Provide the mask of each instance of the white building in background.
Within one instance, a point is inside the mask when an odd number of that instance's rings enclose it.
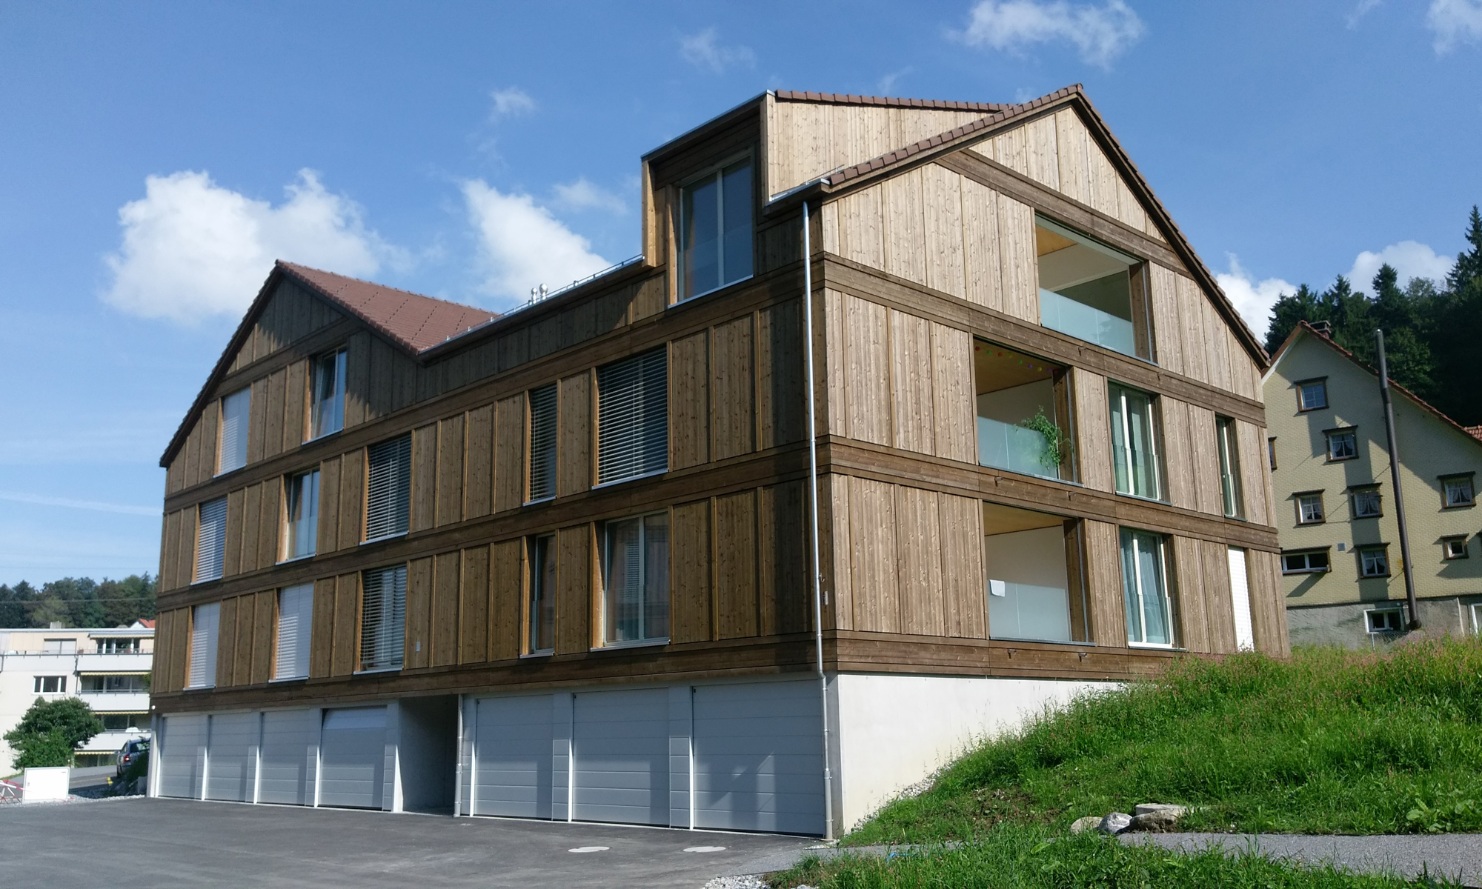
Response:
[[[154,649],[154,620],[143,620],[128,627],[108,628],[0,629],[0,737],[15,726],[36,700],[79,696],[103,721],[104,731],[82,746],[75,761],[78,766],[108,765],[125,741],[149,730],[149,681]],[[0,738],[0,776],[13,771],[14,750]]]

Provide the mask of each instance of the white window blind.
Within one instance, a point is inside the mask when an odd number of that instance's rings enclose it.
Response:
[[[1246,550],[1239,548],[1229,547],[1228,554],[1230,583],[1234,618],[1236,643],[1239,650],[1250,651],[1255,649],[1252,614],[1249,591]]]
[[[219,603],[208,603],[194,606],[192,610],[191,638],[190,642],[188,688],[205,688],[214,687],[216,683],[217,645],[219,613]]]
[[[667,352],[663,347],[598,369],[598,484],[661,472],[667,469]]]
[[[200,582],[218,579],[222,576],[225,540],[227,501],[225,497],[200,504],[198,508],[198,534],[194,582]]]
[[[274,675],[275,679],[301,678],[308,676],[310,637],[312,618],[313,584],[307,583],[280,589],[278,599],[278,617]]]
[[[346,351],[342,349],[316,358],[313,363],[313,377],[311,394],[310,437],[315,438],[339,431],[343,428],[345,391]]]
[[[398,669],[403,665],[404,643],[406,582],[406,566],[401,566],[365,571],[362,578],[361,670]]]
[[[529,395],[530,435],[529,500],[534,501],[556,496],[557,385],[551,384],[531,391]]]
[[[247,431],[250,408],[250,388],[245,388],[225,396],[221,401],[221,417],[217,475],[240,468],[247,463]]]
[[[411,437],[408,435],[369,447],[369,464],[365,539],[369,541],[405,533],[408,529],[410,477]]]

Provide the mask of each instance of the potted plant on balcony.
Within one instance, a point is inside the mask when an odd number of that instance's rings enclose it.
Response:
[[[1022,427],[1039,433],[1043,439],[1043,447],[1039,456],[1039,460],[1048,473],[1057,473],[1069,453],[1070,443],[1069,437],[1054,420],[1047,416],[1043,408],[1039,408],[1034,416],[1019,422]]]

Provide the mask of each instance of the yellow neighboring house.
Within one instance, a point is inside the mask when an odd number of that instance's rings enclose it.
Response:
[[[1285,599],[1292,643],[1359,647],[1410,635],[1396,503],[1378,374],[1317,329],[1303,321],[1280,347],[1263,382]],[[1401,387],[1391,385],[1403,499],[1421,635],[1477,633],[1482,624],[1482,512],[1476,508],[1477,474],[1482,468],[1482,446],[1477,427],[1465,428]]]

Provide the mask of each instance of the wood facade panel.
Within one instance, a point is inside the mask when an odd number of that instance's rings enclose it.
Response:
[[[308,405],[308,361],[298,360],[288,364],[285,373],[282,437],[284,451],[295,449],[306,440],[306,424]]]
[[[496,661],[512,659],[525,652],[523,635],[526,594],[525,542],[522,538],[495,543],[491,546],[487,614],[487,642],[489,658]],[[559,629],[560,617],[558,613],[556,622]]]
[[[244,523],[244,508],[247,488],[232,491],[227,496],[227,511],[226,520],[228,532],[228,543],[223,549],[223,576],[228,578],[253,569],[244,566],[244,548],[254,544],[246,535],[246,527]]]
[[[434,643],[434,631],[432,626],[433,602],[435,595],[434,558],[412,559],[408,564],[405,610],[405,643],[404,664],[407,669],[421,669],[431,666]]]
[[[409,532],[414,533],[429,530],[435,526],[437,515],[438,443],[438,424],[434,422],[414,429],[411,434],[411,497],[408,521]]]
[[[365,476],[365,452],[361,449],[344,454],[341,458],[338,529],[339,549],[347,549],[357,546],[363,538],[364,524],[363,508]],[[417,495],[414,488],[413,499]]]
[[[458,662],[459,648],[459,586],[461,578],[461,552],[456,551],[437,555],[434,560],[434,572],[430,635],[432,640],[432,650],[429,665],[433,667],[452,666]]]
[[[822,338],[815,343],[817,353],[822,355],[825,368],[823,385],[826,389],[818,393],[818,402],[826,408],[823,426],[833,436],[848,436],[850,427],[849,412],[849,377],[847,359],[849,351],[845,307],[849,298],[839,291],[826,290],[822,302]]]
[[[972,358],[974,343],[970,333],[943,324],[931,323],[931,346],[934,452],[938,457],[976,464],[976,416],[974,372]]]
[[[935,259],[928,256],[923,248],[926,242],[922,174],[919,168],[888,179],[880,186],[883,230],[884,261],[883,269],[889,273],[925,285],[928,280],[927,266]]]
[[[1244,502],[1245,516],[1248,520],[1270,526],[1276,526],[1274,495],[1266,449],[1266,429],[1237,419],[1235,422],[1241,492]]]
[[[593,573],[594,557],[592,541],[593,531],[591,525],[584,524],[560,529],[557,536],[557,580],[556,653],[581,653],[589,650],[596,636],[592,623],[594,598],[593,591]]]
[[[327,678],[333,674],[333,654],[337,581],[332,577],[315,580],[312,608],[309,669],[311,678]]]
[[[804,482],[790,482],[761,488],[758,493],[758,543],[760,635],[770,635],[807,632],[813,628],[813,610],[807,516],[807,490]]]
[[[1106,522],[1084,521],[1083,528],[1086,552],[1088,595],[1092,641],[1099,645],[1125,645],[1127,635],[1121,567],[1120,540],[1117,526]]]
[[[466,442],[464,416],[460,414],[442,420],[438,425],[437,485],[436,494],[436,524],[440,526],[460,522],[463,518],[464,483]]]
[[[1175,274],[1177,328],[1182,342],[1183,374],[1205,384],[1211,382],[1212,376],[1209,365],[1208,349],[1205,342],[1203,296],[1194,281],[1183,274]]]
[[[253,684],[265,684],[270,681],[272,674],[275,637],[274,629],[276,624],[276,590],[263,590],[255,594],[252,598],[254,606],[252,655],[249,681]]]
[[[320,467],[320,501],[316,537],[317,549],[320,554],[327,554],[339,549],[339,516],[341,496],[340,487],[340,478],[342,461],[340,457],[332,457],[321,462]]]
[[[493,450],[494,466],[493,481],[494,487],[493,512],[499,513],[518,508],[526,498],[528,487],[525,455],[528,449],[528,425],[524,392],[499,400],[495,405]]]
[[[671,641],[677,644],[708,641],[714,638],[713,617],[712,573],[714,561],[711,533],[711,500],[706,499],[674,506],[672,510],[670,535],[671,547]]]
[[[830,602],[832,614],[825,613],[825,628],[848,630],[855,628],[852,552],[851,476],[830,473],[821,477],[820,504],[826,504],[828,522],[820,521],[821,555],[827,590],[831,591]]]
[[[1156,353],[1159,365],[1172,373],[1185,374],[1184,344],[1176,275],[1164,266],[1154,263],[1147,263],[1149,291],[1155,333]]]
[[[843,299],[844,323],[846,334],[845,350],[848,422],[848,436],[859,440],[888,445],[892,440],[891,417],[891,372],[888,336],[888,310],[879,304],[845,295]]]
[[[806,436],[805,393],[806,386],[805,349],[801,300],[790,300],[760,310],[757,315],[757,449],[763,450],[803,440]]]
[[[715,606],[715,623],[717,639],[741,638],[758,635],[759,625],[757,555],[757,524],[756,493],[753,489],[714,498]]]
[[[889,309],[889,325],[892,441],[895,448],[934,455],[936,447],[936,422],[934,416],[934,383],[937,378],[932,361],[932,323],[920,317]]]
[[[884,269],[886,254],[882,221],[882,192],[879,185],[852,193],[837,201],[839,221],[839,247],[841,255],[853,261],[875,269]]]
[[[940,549],[943,605],[943,634],[953,638],[987,638],[985,591],[983,568],[983,531],[981,502],[972,498],[941,494],[939,500]]]
[[[940,636],[945,635],[945,605],[943,598],[942,529],[940,523],[939,495],[935,492],[901,485],[895,487],[895,501],[897,568],[900,610],[899,621],[900,633]]]
[[[669,463],[671,469],[681,469],[710,462],[709,356],[709,329],[673,341],[670,346]]]
[[[1176,399],[1163,397],[1159,399],[1159,416],[1162,422],[1163,440],[1163,453],[1168,502],[1176,506],[1187,509],[1197,508],[1194,454],[1202,454],[1190,437],[1190,413],[1188,404]]]
[[[997,200],[998,226],[1000,245],[1002,311],[1011,316],[1033,324],[1039,324],[1038,275],[1038,263],[1034,238],[1034,212],[1030,207],[1000,193]]]
[[[755,352],[752,316],[748,315],[713,327],[711,347],[710,402],[711,459],[719,460],[748,453],[755,449]]]
[[[493,494],[494,426],[494,409],[492,404],[468,411],[466,437],[466,468],[467,476],[463,499],[463,514],[468,519],[482,518],[492,511]]]
[[[1167,549],[1172,584],[1179,611],[1178,643],[1190,652],[1213,652],[1210,634],[1210,605],[1205,587],[1203,548],[1200,541],[1193,538],[1175,536],[1170,539]]]
[[[266,568],[276,564],[281,553],[280,535],[285,519],[284,509],[282,501],[282,479],[274,478],[261,483],[260,506],[260,516],[258,526],[258,540],[257,563],[259,568]]]
[[[1053,116],[1057,143],[1058,189],[1068,197],[1083,204],[1089,205],[1091,189],[1088,154],[1090,150],[1089,134],[1073,109],[1062,109]]]
[[[359,666],[359,618],[360,574],[340,574],[336,580],[334,602],[333,635],[331,669],[331,676],[348,676],[353,674]]]
[[[966,298],[964,239],[963,177],[935,163],[920,168],[924,226],[924,248],[922,255],[925,266],[925,286],[960,298]]]
[[[1192,596],[1198,596],[1202,599],[1207,621],[1209,651],[1216,653],[1229,653],[1236,650],[1235,624],[1229,573],[1228,548],[1224,543],[1216,541],[1196,541],[1203,563],[1203,588],[1185,593],[1180,589],[1179,603]]]
[[[593,473],[593,443],[595,434],[594,402],[590,371],[561,379],[558,394],[559,404],[557,493],[561,496],[579,493],[591,488]]]
[[[285,450],[284,427],[286,408],[286,384],[287,368],[270,373],[266,379],[265,392],[263,460],[276,456]]]
[[[244,643],[239,646],[239,634],[240,628],[237,613],[239,603],[245,600],[250,605],[250,597],[231,597],[220,601],[218,615],[216,681],[217,687],[228,687],[237,685],[238,651],[246,664],[250,666],[251,648],[251,614],[244,622],[248,636]],[[239,684],[244,684],[248,671],[245,666],[242,671],[243,681]]]
[[[268,379],[265,377],[255,380],[250,386],[249,412],[246,459],[249,464],[262,461],[265,457],[265,444],[268,408],[267,397]]]
[[[881,632],[901,632],[894,484],[855,477],[850,481],[850,518],[854,629]]]
[[[965,280],[965,299],[991,310],[1005,312],[1001,253],[999,233],[998,194],[980,183],[960,176],[960,181],[963,227],[963,260]]]
[[[1194,485],[1195,507],[1198,511],[1211,515],[1222,515],[1223,511],[1218,462],[1214,412],[1204,407],[1192,404],[1187,406],[1190,443],[1189,463]]]
[[[258,570],[261,566],[259,562],[259,545],[260,523],[262,512],[262,485],[248,485],[244,490],[242,513],[241,536],[236,542],[240,544],[240,571],[244,573]]]
[[[351,335],[346,342],[346,380],[344,418],[344,425],[347,430],[366,422],[370,397],[370,360],[373,338],[371,334],[362,330]]]
[[[1283,593],[1279,579],[1278,553],[1247,549],[1247,571],[1252,601],[1253,629],[1258,650],[1280,657],[1289,657],[1291,652]]]
[[[1025,174],[1051,189],[1060,190],[1059,168],[1056,121],[1054,115],[1047,115],[1025,123],[1022,127],[1027,152]]]
[[[1074,398],[1075,440],[1080,481],[1085,487],[1104,492],[1112,492],[1114,483],[1111,450],[1109,402],[1106,377],[1075,367],[1071,373],[1071,386]]]

